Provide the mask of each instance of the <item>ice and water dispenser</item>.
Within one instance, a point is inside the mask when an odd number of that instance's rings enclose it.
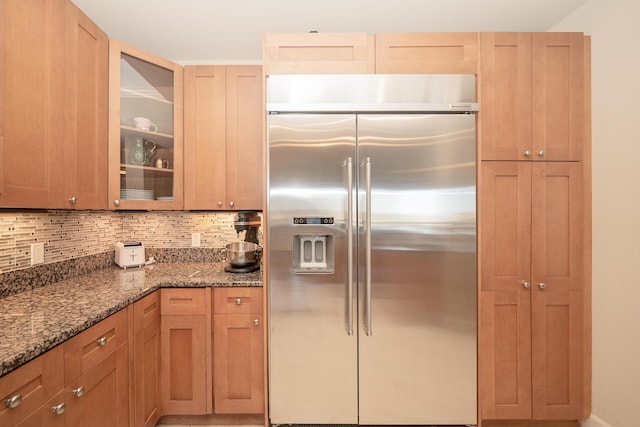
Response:
[[[303,274],[329,274],[334,272],[334,239],[333,235],[325,232],[316,234],[304,232],[304,228],[300,228],[300,233],[293,234],[293,269],[294,273]],[[312,218],[306,217],[297,217],[293,219],[293,225],[332,225],[335,220],[331,217]]]

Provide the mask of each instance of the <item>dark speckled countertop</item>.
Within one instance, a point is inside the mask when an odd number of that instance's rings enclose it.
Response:
[[[178,262],[174,263],[157,263],[140,268],[124,269],[111,267],[9,296],[0,300],[0,377],[123,308],[162,287],[228,287],[232,286],[253,287],[263,285],[262,270],[247,274],[228,273],[224,271],[225,262]]]

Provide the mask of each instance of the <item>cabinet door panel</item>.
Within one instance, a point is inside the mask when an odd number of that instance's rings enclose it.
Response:
[[[533,162],[532,177],[532,205],[534,213],[532,218],[532,287],[540,283],[545,283],[546,288],[553,291],[562,290],[566,291],[582,289],[583,267],[583,223],[582,164],[575,162]]]
[[[531,209],[531,163],[519,162],[482,162],[481,167],[480,208],[481,272],[481,290],[516,290],[522,287],[522,281],[530,281]]]
[[[425,74],[431,73],[477,74],[478,40],[478,33],[470,32],[468,33],[379,33],[375,35],[376,55],[376,74],[394,73]]]
[[[558,292],[534,289],[532,296],[532,340],[533,354],[532,358],[533,380],[533,418],[538,419],[577,419],[582,416],[583,334],[582,291]]]
[[[206,413],[207,388],[206,373],[206,344],[205,315],[162,315],[161,320],[161,394],[163,414],[186,414],[193,415]]]
[[[262,318],[261,314],[215,314],[214,319],[214,410],[216,414],[241,414],[260,413],[264,412],[263,338]]]
[[[531,33],[480,33],[480,55],[479,92],[481,108],[478,115],[482,124],[480,138],[480,155],[482,160],[508,160],[527,159],[525,152],[531,149],[531,41]]]
[[[226,172],[227,194],[227,209],[234,209],[263,210],[263,197],[264,167],[263,163],[264,139],[263,135],[264,123],[263,104],[263,78],[261,66],[228,66],[226,72],[227,91],[226,120]]]
[[[59,208],[60,192],[64,185],[64,176],[62,172],[64,161],[63,145],[64,137],[64,3],[52,0],[3,0],[0,4],[0,42],[2,46],[1,64],[3,68],[0,86],[0,176],[0,207],[37,208]]]
[[[482,328],[480,332],[480,347],[482,355],[480,362],[481,410],[483,419],[524,419],[531,418],[531,341],[530,290],[523,289],[514,291],[481,291],[481,316]]]
[[[89,426],[120,426],[128,424],[129,415],[128,372],[128,347],[124,344],[69,385],[67,390],[66,407],[65,411],[69,425],[76,426],[84,425]],[[82,388],[82,395],[74,395],[73,391]]]
[[[533,134],[532,147],[536,158],[540,160],[582,160],[584,120],[584,52],[583,41],[584,37],[582,33],[547,33],[534,33],[532,37],[533,63],[533,92],[532,96],[533,106]],[[536,155],[541,150],[545,151],[543,156]]]
[[[226,72],[224,66],[187,66],[184,70],[184,85],[185,151],[184,155],[185,167],[185,209],[209,209],[213,210],[226,209],[226,147],[225,140],[226,118]]]

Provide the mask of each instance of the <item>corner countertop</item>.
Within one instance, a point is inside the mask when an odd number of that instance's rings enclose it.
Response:
[[[224,271],[225,262],[197,262],[177,263],[157,263],[138,268],[122,269],[116,266],[107,268],[88,274],[64,280],[0,299],[0,376],[4,375],[127,306],[160,288],[167,287],[263,287],[262,270],[251,273],[229,273]]]

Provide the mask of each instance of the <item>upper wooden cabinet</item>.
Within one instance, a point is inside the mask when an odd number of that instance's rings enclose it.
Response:
[[[32,208],[103,209],[106,205],[106,186],[107,62],[107,36],[70,2],[47,0],[7,0],[0,4],[0,26],[3,54],[0,63],[2,74],[0,82],[0,207]]]
[[[582,33],[480,33],[479,111],[480,129],[480,155],[482,160],[563,160],[567,161],[582,160],[584,117],[584,37]]]
[[[264,143],[263,131],[264,115],[262,66],[185,66],[185,177],[185,209],[228,210],[262,210],[264,173],[263,159]]]
[[[374,38],[364,33],[300,33],[278,34],[267,33],[264,37],[263,60],[265,75],[280,74],[365,74],[374,72]]]
[[[478,33],[383,33],[375,35],[375,73],[380,74],[396,74],[400,73],[421,74],[476,74],[478,59]]]
[[[183,205],[183,123],[183,68],[177,64],[111,38],[109,52],[109,198],[109,207],[113,209],[182,209]]]

